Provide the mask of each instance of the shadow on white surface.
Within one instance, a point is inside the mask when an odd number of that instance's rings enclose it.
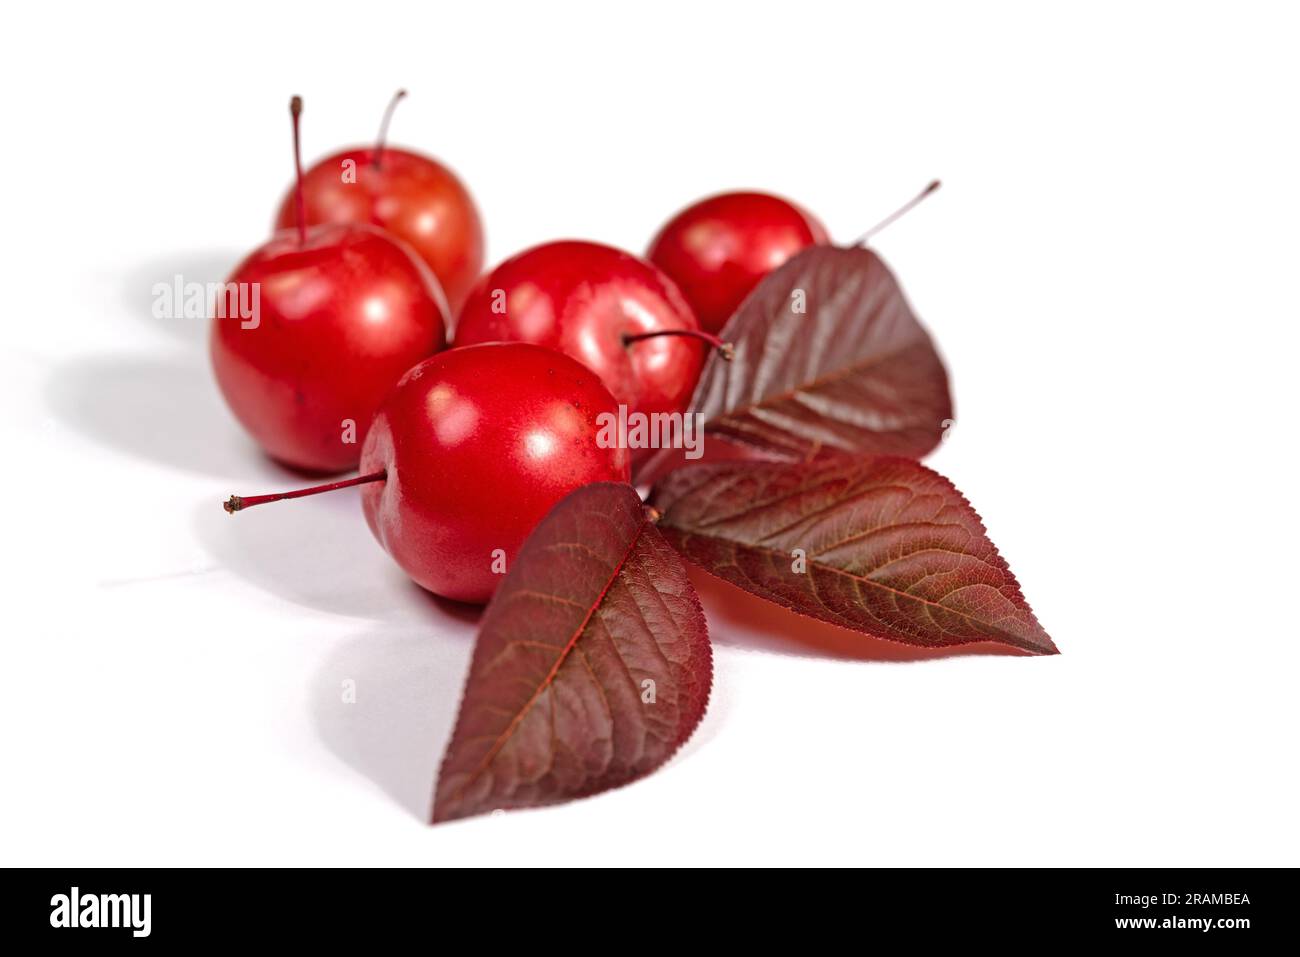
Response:
[[[171,467],[205,475],[230,475],[263,470],[265,460],[224,407],[204,358],[200,360],[105,355],[59,365],[46,382],[45,397],[48,406],[60,420],[87,437],[117,451]]]
[[[391,623],[437,622],[447,619],[458,624],[476,623],[482,608],[440,598],[415,585],[393,562],[370,533],[362,511],[359,490],[347,489],[320,496],[272,504],[231,515],[224,512],[218,495],[196,506],[193,518],[194,534],[215,563],[256,586],[293,603],[327,613]],[[256,494],[276,489],[260,487],[228,491]],[[302,482],[292,479],[286,488]]]
[[[315,674],[310,699],[315,729],[328,750],[379,787],[421,822],[429,822],[438,764],[452,732],[474,641],[474,627],[445,616],[429,626],[371,632],[340,642]],[[355,701],[346,700],[350,691]]]
[[[692,565],[688,565],[689,574],[704,607],[712,639],[720,645],[801,657],[822,657],[875,662],[912,662],[973,655],[999,655],[1024,656],[1023,652],[992,641],[946,648],[922,648],[871,637],[795,613],[751,594],[709,574]]]
[[[159,334],[178,342],[187,343],[206,357],[206,344],[209,322],[206,318],[159,318],[154,315],[155,286],[160,283],[173,285],[178,275],[184,283],[202,283],[224,282],[245,254],[234,250],[211,250],[176,254],[157,258],[132,269],[124,278],[122,288],[122,304],[132,317],[138,319]]]
[[[267,461],[225,408],[209,366],[207,342],[209,318],[159,318],[154,315],[155,284],[172,284],[178,275],[185,282],[223,282],[241,256],[236,252],[224,250],[195,252],[156,259],[131,269],[121,283],[121,309],[105,308],[106,321],[120,321],[122,309],[134,325],[148,329],[180,346],[161,353],[113,354],[79,359],[57,367],[45,385],[45,399],[55,416],[85,436],[122,453],[198,474],[235,475],[261,470]],[[123,341],[138,341],[132,330],[123,330]]]

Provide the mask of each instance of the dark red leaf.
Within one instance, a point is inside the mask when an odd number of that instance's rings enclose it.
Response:
[[[558,803],[623,785],[658,768],[687,740],[704,714],[711,685],[712,663],[705,619],[683,563],[652,524],[632,487],[602,482],[579,489],[560,502],[529,537],[484,614],[456,726],[440,771],[433,818],[437,822],[503,809]]]
[[[978,515],[947,479],[909,458],[878,456],[813,463],[723,463],[695,466],[674,472],[656,486],[650,502],[662,514],[657,527],[682,554],[720,578],[802,614],[882,638],[931,647],[995,640],[1032,653],[1051,654],[1058,650],[1034,617],[1007,565],[988,538]]]
[[[734,359],[728,363],[716,352],[706,363],[690,408],[704,415],[705,436],[744,446],[752,457],[801,461],[815,454],[891,454],[920,457],[935,447],[952,412],[947,374],[931,340],[910,309],[893,274],[871,249],[822,246],[803,251],[763,280],[728,323],[720,336],[734,345]],[[638,472],[647,481],[682,463],[681,455],[668,450],[652,456]]]

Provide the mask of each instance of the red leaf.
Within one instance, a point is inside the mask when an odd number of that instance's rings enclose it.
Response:
[[[722,463],[697,466],[674,472],[655,488],[650,503],[663,514],[657,526],[680,553],[724,580],[800,613],[878,637],[925,646],[953,645],[992,640],[1040,655],[1058,651],[1033,615],[1008,567],[990,541],[976,512],[947,479],[911,459],[882,456],[804,464],[778,463]]]
[[[711,650],[702,610],[683,563],[651,523],[638,496],[630,486],[602,483],[578,489],[558,504],[529,537],[484,614],[456,726],[440,771],[433,820],[437,822],[503,809],[554,804],[621,786],[658,768],[686,741],[704,715],[712,678]]]
[[[721,337],[734,345],[734,359],[728,362],[715,352],[705,365],[690,408],[703,414],[706,436],[743,446],[750,457],[801,461],[815,454],[891,454],[919,457],[934,449],[952,412],[947,374],[930,338],[911,311],[894,276],[871,249],[819,246],[803,251],[763,280],[722,330]],[[637,477],[649,481],[683,462],[680,453],[666,451],[649,458]]]

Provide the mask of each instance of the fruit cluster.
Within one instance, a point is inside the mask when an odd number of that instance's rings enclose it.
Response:
[[[635,450],[596,441],[601,413],[683,413],[698,382],[706,346],[725,347],[714,335],[761,277],[805,247],[827,241],[822,225],[790,202],[761,193],[733,193],[707,199],[678,214],[655,236],[646,259],[597,242],[553,241],[520,252],[480,277],[485,235],[473,198],[453,172],[432,158],[386,145],[387,122],[405,91],[399,91],[386,112],[376,146],[335,152],[303,172],[299,144],[301,98],[291,100],[297,178],[276,215],[274,236],[237,266],[226,284],[258,284],[260,314],[255,325],[214,318],[210,347],[217,381],[234,414],[271,458],[304,473],[324,475],[361,467],[361,478],[320,488],[362,483],[365,518],[378,540],[413,580],[442,597],[484,603],[537,522],[570,491],[596,481],[628,482]],[[235,511],[281,496],[232,497],[227,510]]]
[[[291,492],[228,499],[229,513],[267,502],[360,485],[365,519],[379,543],[414,581],[439,596],[488,605],[436,795],[434,820],[567,800],[627,783],[666,762],[702,719],[713,677],[707,627],[682,558],[773,603],[862,634],[931,648],[992,640],[1035,655],[1056,652],[972,508],[950,482],[916,461],[948,434],[952,412],[946,369],[891,274],[862,238],[850,247],[834,247],[817,219],[789,201],[758,192],[729,193],[702,200],[669,219],[641,257],[595,242],[557,240],[520,252],[481,276],[485,234],[471,195],[452,172],[432,158],[385,145],[398,93],[386,112],[375,147],[343,150],[302,171],[299,97],[291,102],[296,177],[276,216],[277,232],[236,268],[227,285],[259,289],[255,322],[213,318],[210,350],[218,384],[236,417],[271,458],[303,473],[327,475],[357,468],[359,475]],[[653,443],[611,439],[610,425],[652,422]],[[711,438],[706,462],[692,460],[687,418]],[[878,227],[886,225],[937,186],[937,181]]]

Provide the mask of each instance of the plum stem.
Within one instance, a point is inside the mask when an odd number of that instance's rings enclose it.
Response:
[[[296,179],[295,184],[295,194],[296,222],[300,245],[306,245],[306,233],[304,203],[304,189],[300,142],[300,119],[303,107],[301,97],[296,95],[291,98],[290,109],[292,121],[294,158]]]
[[[260,504],[314,495],[375,482],[386,481],[386,469],[345,480],[287,492],[245,497],[233,495],[223,503],[224,509],[231,514]]]
[[[623,334],[623,344],[627,346],[639,341],[662,336],[684,336],[698,339],[708,344],[719,352],[724,360],[729,361],[734,357],[734,348],[732,344],[724,341],[716,336],[701,330],[677,329],[670,329],[632,334]]]
[[[372,165],[376,169],[380,168],[386,144],[388,129],[394,112],[398,104],[407,94],[406,89],[399,89],[391,99],[384,113],[376,143]]]
[[[898,219],[917,205],[926,197],[938,189],[942,183],[937,179],[930,182],[921,192],[863,234],[852,244],[855,248],[865,246],[872,237]]]

